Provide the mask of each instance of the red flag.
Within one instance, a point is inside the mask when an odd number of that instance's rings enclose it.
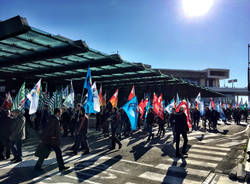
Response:
[[[156,94],[154,92],[153,97],[153,109],[156,114],[158,114],[159,110],[158,98]]]
[[[161,93],[158,99],[159,108],[159,112],[158,116],[163,120],[164,120],[164,115],[163,102],[162,104],[163,99],[163,95]]]
[[[112,105],[112,107],[117,107],[118,99],[118,94],[119,90],[118,88],[112,97],[111,97],[109,101]]]
[[[163,108],[162,102],[163,98],[162,97],[162,93],[159,97],[159,99],[155,93],[154,92],[153,101],[153,108],[155,112],[162,120],[164,119]]]
[[[148,98],[146,98],[144,102],[144,107],[146,107],[148,103]]]
[[[131,90],[130,94],[128,98],[128,102],[129,101],[134,97],[135,97],[135,91],[134,84]]]
[[[9,91],[7,95],[6,93],[6,97],[3,104],[2,105],[3,108],[7,110],[11,109],[11,108],[13,104],[12,99]]]
[[[145,105],[144,107],[145,103],[143,101],[143,99],[142,99],[138,106],[139,110],[141,116],[140,116],[143,121],[143,117],[144,111]]]
[[[192,126],[190,113],[187,102],[183,100],[178,106],[176,109],[176,112],[179,112],[180,107],[183,107],[184,109],[184,113],[186,114],[187,118],[187,123],[189,128],[193,127]]]
[[[98,94],[100,105],[101,106],[105,105],[103,103],[103,99],[104,101],[102,94],[102,86],[100,86],[99,95]]]

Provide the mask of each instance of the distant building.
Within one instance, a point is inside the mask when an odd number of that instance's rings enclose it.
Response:
[[[177,78],[180,78],[186,81],[199,85],[206,87],[212,87],[212,88],[216,87],[220,87],[220,85],[219,81],[223,79],[228,79],[229,77],[229,69],[215,69],[207,68],[209,69],[201,70],[188,70],[170,69],[158,69],[164,74],[171,75]]]

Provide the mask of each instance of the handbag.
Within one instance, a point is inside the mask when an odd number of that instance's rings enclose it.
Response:
[[[48,158],[49,154],[50,154],[51,150],[47,145],[43,143],[39,143],[39,144],[36,150],[35,155],[36,157],[43,158]]]

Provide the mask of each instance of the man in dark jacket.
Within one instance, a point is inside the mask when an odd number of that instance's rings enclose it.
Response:
[[[195,108],[193,111],[193,118],[194,126],[195,130],[197,130],[199,126],[200,116],[200,112]]]
[[[6,159],[10,158],[10,146],[9,142],[10,128],[11,122],[9,117],[7,111],[6,111],[0,107],[0,139],[0,160]],[[5,154],[4,156],[4,152],[5,150]]]
[[[50,118],[50,114],[48,105],[44,105],[43,110],[41,116],[41,127],[43,132],[44,130],[47,126],[48,122]]]
[[[152,131],[154,120],[154,116],[152,108],[150,108],[148,113],[147,116],[146,120],[148,132],[149,134],[147,141],[151,140],[149,139],[152,138],[153,140],[154,134],[153,135]]]
[[[59,171],[63,171],[69,169],[67,168],[70,168],[65,166],[63,161],[62,154],[60,147],[60,136],[61,138],[60,131],[60,122],[59,120],[61,113],[60,109],[56,108],[55,107],[54,114],[55,115],[51,116],[51,117],[48,124],[43,133],[41,140],[41,142],[49,148],[54,150],[56,154],[57,164],[58,162]],[[44,160],[44,158],[40,156],[34,168],[36,170],[42,170],[41,167]]]
[[[63,127],[64,133],[63,132],[63,137],[66,137],[68,135],[68,131],[70,122],[70,116],[68,111],[65,106],[64,108],[63,106],[62,112],[63,110],[61,117],[61,123]]]
[[[184,142],[182,152],[183,155],[187,155],[187,145],[188,141],[187,137],[187,133],[189,129],[188,128],[187,122],[187,118],[184,112],[183,113],[183,108],[181,107],[178,112],[174,115],[175,120],[175,124],[176,140],[176,157],[180,157],[182,156],[179,151],[180,135],[181,133],[184,140]]]
[[[116,136],[116,134],[118,127],[120,123],[119,116],[120,116],[120,112],[117,112],[117,108],[112,108],[111,123],[111,129],[112,135],[111,139],[112,143],[111,144],[111,148],[110,148],[111,150],[115,149],[116,142],[119,146],[119,149],[121,149],[122,145],[120,141]]]
[[[13,113],[14,119],[13,117],[10,129],[10,135],[9,137],[11,150],[15,158],[10,161],[14,161],[14,163],[17,163],[22,161],[22,140],[26,139],[25,138],[25,122],[26,122],[25,118],[19,110],[14,110]]]
[[[216,111],[214,107],[211,112],[211,117],[210,115],[212,125],[215,131],[216,129],[217,131],[217,123],[219,119],[220,115],[219,112]]]

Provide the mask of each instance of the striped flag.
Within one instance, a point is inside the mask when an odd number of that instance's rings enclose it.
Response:
[[[18,93],[15,98],[14,102],[13,103],[12,110],[17,110],[15,109],[22,110],[24,109],[25,97],[25,82],[24,82],[21,87]]]

